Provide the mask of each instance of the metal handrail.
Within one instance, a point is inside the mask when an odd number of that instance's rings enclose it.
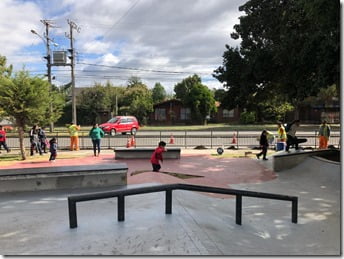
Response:
[[[203,192],[232,195],[236,195],[236,224],[241,225],[242,221],[242,197],[245,196],[250,197],[270,199],[290,201],[292,202],[291,211],[291,219],[292,223],[297,223],[298,211],[298,197],[294,196],[248,191],[244,190],[230,189],[207,186],[184,184],[169,184],[165,185],[161,185],[135,188],[130,189],[100,192],[69,196],[68,200],[69,220],[70,228],[77,228],[77,218],[76,203],[79,202],[118,197],[118,201],[117,205],[118,221],[124,221],[125,217],[124,208],[125,210],[125,196],[157,192],[166,191],[165,202],[165,214],[172,214],[172,190],[183,190]]]

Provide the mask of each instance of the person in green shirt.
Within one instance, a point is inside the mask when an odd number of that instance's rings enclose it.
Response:
[[[89,133],[89,135],[91,138],[93,146],[94,156],[99,156],[100,152],[100,142],[101,138],[103,138],[105,134],[104,133],[102,129],[98,127],[98,124],[94,124],[92,128]],[[97,155],[96,152],[96,151],[98,151]]]

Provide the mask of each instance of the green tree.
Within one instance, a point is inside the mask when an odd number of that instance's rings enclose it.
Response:
[[[30,77],[27,71],[22,70],[16,73],[14,77],[0,76],[0,101],[2,109],[4,110],[6,114],[14,118],[18,129],[20,148],[22,159],[25,160],[26,156],[24,144],[24,133],[27,125],[39,124],[46,121],[46,116],[49,112],[51,98],[49,96],[49,83],[41,78],[37,77]]]
[[[56,123],[63,114],[63,110],[66,104],[66,96],[64,92],[62,91],[57,87],[53,85],[52,84],[51,89],[49,95],[49,100],[52,104],[52,114],[49,109],[46,115],[44,120],[40,122],[42,126],[43,125],[48,125],[51,121]]]
[[[242,97],[249,96],[245,99],[251,101],[252,96],[266,98],[261,92],[266,91],[275,95],[285,96],[287,101],[297,108],[300,103],[308,96],[316,95],[320,89],[335,84],[338,88],[339,82],[339,1],[311,0],[273,0],[269,1],[251,0],[239,7],[239,11],[244,11],[246,15],[240,17],[240,23],[234,26],[235,31],[230,35],[234,39],[241,39],[240,49],[236,49],[226,46],[223,65],[216,69],[214,75],[229,91],[230,101],[238,105],[243,104]],[[239,97],[234,97],[236,91]]]
[[[105,87],[100,84],[96,83],[94,87],[90,87],[82,90],[80,95],[79,95],[77,99],[79,108],[85,111],[88,115],[88,120],[87,122],[91,124],[100,122],[99,113],[103,111],[107,111],[109,106],[107,97]]]
[[[119,108],[124,95],[125,89],[124,87],[118,87],[114,86],[109,82],[107,82],[105,86],[106,94],[106,98],[105,102],[107,103],[110,113],[112,117],[118,115]]]
[[[336,87],[336,85],[331,85],[333,86],[328,86],[330,87],[320,89],[320,90],[317,96],[318,100],[320,100],[322,104],[328,105],[332,103],[334,99],[338,99],[338,93]]]
[[[202,84],[201,79],[198,75],[193,75],[183,80],[179,83],[175,85],[174,90],[176,94],[176,98],[180,99],[186,107],[190,107],[191,111],[191,116],[193,120],[199,123],[206,123],[206,117],[216,110],[214,95],[212,91],[206,86]]]
[[[0,54],[0,76],[6,77],[10,77],[12,75],[13,67],[12,65],[7,66],[7,60],[5,56],[1,56]]]
[[[220,102],[220,103],[222,102],[224,97],[225,97],[226,93],[225,89],[213,89],[214,96],[215,100]]]
[[[140,80],[133,84],[129,84],[125,90],[123,97],[121,101],[120,113],[126,115],[133,115],[137,117],[141,124],[146,124],[148,119],[149,113],[153,112],[153,106],[152,93],[145,84],[144,85]]]
[[[133,76],[129,78],[127,84],[127,88],[142,86],[144,87],[146,86],[139,77],[135,76]]]
[[[164,101],[166,98],[166,92],[164,87],[163,87],[158,81],[153,88],[152,91],[152,95],[154,105],[155,104]]]
[[[0,77],[10,77],[12,73],[12,69],[13,69],[12,65],[8,66],[7,65],[7,60],[5,56],[1,56],[0,54]],[[5,111],[2,108],[0,103],[0,120],[2,120],[6,115]]]

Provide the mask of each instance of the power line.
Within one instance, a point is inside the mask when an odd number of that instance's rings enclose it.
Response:
[[[137,5],[140,0],[138,0],[132,5],[131,6],[118,20],[117,18],[117,20],[105,34],[104,32],[104,39],[110,31],[116,26],[120,23],[120,21],[126,17],[133,8]]]
[[[146,72],[162,73],[173,74],[205,74],[204,72],[198,73],[200,72],[181,71],[176,71],[158,70],[148,69],[136,68],[117,66],[113,66],[96,64],[86,63],[80,62],[76,64],[81,64],[85,65],[102,67],[111,68],[113,68],[125,70],[130,70]],[[207,72],[206,74],[208,74]]]

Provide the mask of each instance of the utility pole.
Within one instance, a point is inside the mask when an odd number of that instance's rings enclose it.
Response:
[[[47,75],[50,88],[50,95],[51,97],[52,88],[51,69],[51,58],[50,45],[49,32],[49,28],[51,25],[49,21],[47,20],[41,20],[41,22],[45,25],[46,29],[46,36],[45,34],[46,40],[47,57],[46,55],[47,62]],[[54,123],[51,118],[50,121],[50,128],[49,126],[50,132],[53,132],[54,128]],[[53,106],[51,101],[50,103],[50,116],[52,116],[53,112]]]
[[[70,39],[70,48],[69,50],[71,54],[70,58],[71,60],[71,77],[72,97],[72,122],[75,124],[77,124],[76,102],[75,85],[75,77],[74,73],[75,59],[75,53],[73,43],[73,29],[74,29],[78,32],[80,32],[80,27],[79,27],[72,21],[68,19],[67,21],[70,27],[70,33],[68,36],[66,33],[66,37]]]
[[[38,36],[45,42],[46,46],[46,56],[44,57],[47,61],[47,76],[50,88],[49,89],[51,94],[52,90],[52,86],[51,67],[52,66],[51,61],[50,43],[51,39],[49,37],[49,28],[51,27],[55,27],[57,26],[53,26],[52,21],[48,20],[39,20],[44,24],[45,28],[45,32],[44,37],[43,37],[36,32],[35,30],[31,30],[32,33],[37,35]],[[50,132],[53,132],[54,128],[54,123],[50,117]],[[50,116],[54,115],[53,114],[53,106],[51,101],[50,103]],[[55,43],[54,43],[54,44],[58,45]]]

